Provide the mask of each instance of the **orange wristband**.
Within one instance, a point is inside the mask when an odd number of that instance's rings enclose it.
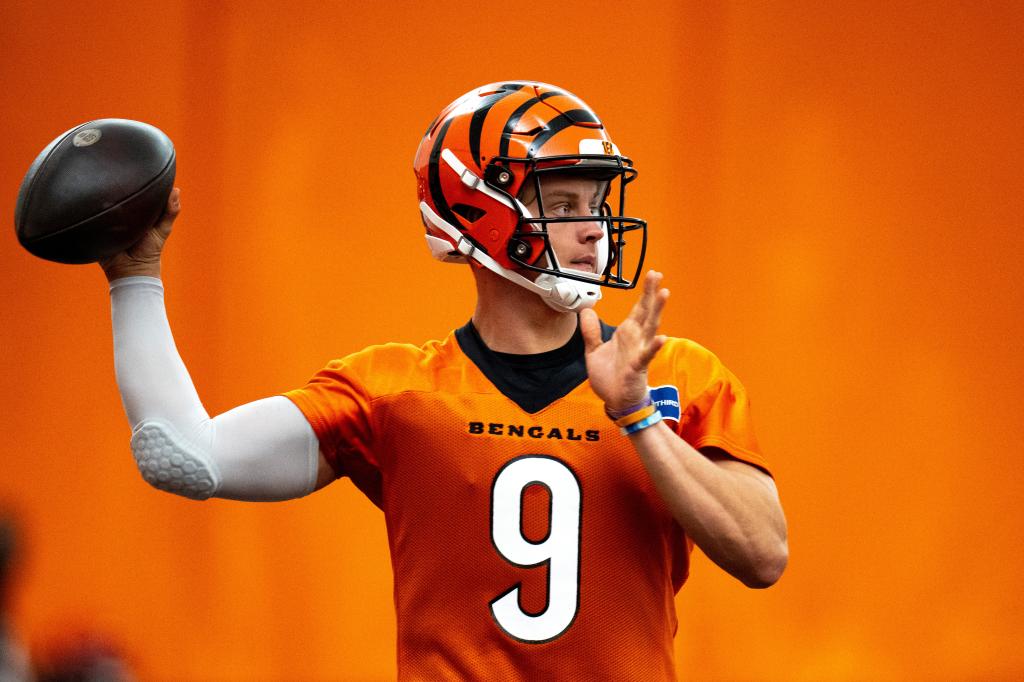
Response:
[[[631,413],[614,421],[615,424],[620,427],[626,427],[644,420],[652,415],[658,410],[657,406],[651,404],[641,409]]]

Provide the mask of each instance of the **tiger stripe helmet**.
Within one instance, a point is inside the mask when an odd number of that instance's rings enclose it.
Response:
[[[417,149],[414,164],[421,214],[433,257],[446,262],[472,262],[533,291],[558,310],[576,310],[593,305],[601,296],[601,287],[632,288],[637,281],[646,250],[646,222],[624,215],[626,185],[638,175],[629,158],[622,156],[595,113],[578,97],[560,88],[538,82],[518,81],[491,84],[473,90],[449,104],[429,126]],[[600,214],[567,218],[544,216],[540,181],[549,173],[587,174],[609,181]],[[603,228],[596,274],[561,267],[547,237],[547,226],[553,222],[599,221]],[[526,183],[532,184],[539,202],[538,215],[532,215],[520,198]],[[633,232],[629,240],[638,244],[625,259],[626,234]]]

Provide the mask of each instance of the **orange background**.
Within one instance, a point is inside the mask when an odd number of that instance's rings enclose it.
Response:
[[[382,516],[346,481],[301,501],[267,505],[182,500],[148,488],[135,471],[113,375],[106,286],[97,267],[48,264],[21,251],[10,228],[20,177],[45,143],[69,127],[100,116],[142,119],[163,128],[176,142],[184,208],[164,262],[169,311],[180,349],[210,413],[298,386],[327,360],[385,339],[422,342],[466,321],[474,299],[467,271],[429,261],[416,211],[411,159],[420,134],[444,104],[474,86],[499,79],[532,78],[559,84],[588,100],[641,171],[629,204],[651,224],[650,265],[664,271],[673,293],[663,330],[710,346],[749,387],[762,444],[773,463],[791,525],[791,567],[774,589],[749,592],[701,557],[680,597],[679,668],[683,678],[712,680],[1015,679],[1024,678],[1020,427],[1024,316],[1019,270],[1024,253],[1022,4],[1018,3],[684,3],[350,3],[115,2],[5,3],[0,7],[0,211],[10,226],[0,233],[0,431],[3,435],[0,504],[15,511],[25,530],[25,559],[13,605],[15,632],[34,647],[73,626],[104,632],[122,645],[143,680],[385,679],[394,675],[390,573]],[[611,293],[599,309],[613,323],[622,317],[633,295]]]

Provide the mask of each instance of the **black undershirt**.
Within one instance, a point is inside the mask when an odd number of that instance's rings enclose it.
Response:
[[[585,347],[581,331],[578,326],[570,340],[560,348],[536,354],[516,354],[497,352],[487,348],[471,320],[467,324],[455,331],[457,341],[464,352],[500,392],[530,414],[537,412],[571,392],[587,378],[584,351]],[[601,322],[601,334],[604,341],[610,340],[615,328]]]

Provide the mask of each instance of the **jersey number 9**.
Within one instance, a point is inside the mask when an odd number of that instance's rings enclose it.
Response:
[[[521,608],[519,597],[521,583],[516,584],[494,599],[489,605],[497,623],[511,637],[527,643],[541,643],[560,637],[574,621],[579,607],[579,586],[581,487],[573,471],[558,459],[541,455],[528,455],[513,459],[503,466],[494,479],[492,490],[491,521],[492,542],[500,556],[513,565],[524,568],[547,566],[547,604],[540,613],[528,613]],[[522,530],[522,502],[525,489],[533,484],[547,488],[550,498],[549,532],[543,540],[535,543],[524,536]]]

